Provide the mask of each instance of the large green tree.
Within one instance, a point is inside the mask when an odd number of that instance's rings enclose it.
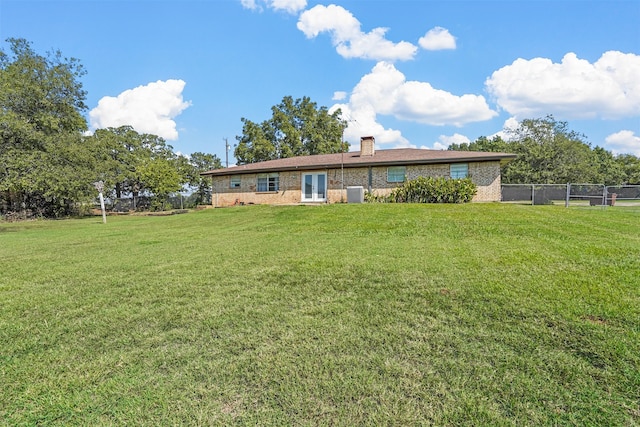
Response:
[[[597,146],[592,151],[592,155],[593,173],[595,177],[595,182],[610,185],[619,185],[628,183],[628,178],[625,169],[619,160],[609,151],[601,147]]]
[[[621,154],[616,157],[616,162],[620,167],[623,171],[625,179],[624,178],[624,183],[634,185],[640,185],[640,158],[631,154]]]
[[[519,157],[509,164],[504,176],[505,183],[540,183],[597,182],[598,178],[593,167],[591,156],[591,149],[584,136],[568,128],[567,122],[556,121],[552,116],[539,119],[526,119],[521,122],[519,127],[510,131],[509,140],[513,142],[511,146]]]
[[[202,173],[210,170],[223,168],[221,161],[216,155],[200,152],[196,152],[191,154],[188,158],[183,157],[186,161],[186,165],[183,170],[186,171],[187,182],[191,190],[193,191],[191,199],[195,205],[211,203],[211,180],[200,175]]]
[[[152,208],[157,209],[164,210],[166,201],[170,194],[177,192],[182,188],[184,178],[177,169],[173,159],[169,159],[160,157],[150,158],[138,165],[138,172],[141,182],[151,197],[152,203]]]
[[[82,112],[86,109],[85,100],[86,94],[80,81],[85,72],[79,61],[73,58],[66,58],[58,51],[41,55],[36,53],[25,39],[8,39],[8,52],[0,47],[0,211],[31,211],[43,216],[57,216],[75,213],[79,208],[80,202],[89,198],[92,192],[91,184],[93,161],[89,153],[85,148],[81,133],[88,128]]]
[[[331,153],[338,153],[347,148],[342,144],[342,133],[347,123],[341,119],[341,111],[337,110],[330,114],[325,106],[320,107],[308,97],[299,98],[295,100],[290,96],[285,96],[281,103],[272,107],[272,117],[259,124],[245,118],[241,118],[243,125],[243,132],[241,136],[235,136],[238,142],[234,154],[239,164],[253,163],[268,160],[298,156]]]
[[[121,198],[125,193],[139,192],[140,180],[137,171],[137,165],[150,155],[142,150],[142,136],[135,131],[131,126],[121,126],[116,128],[97,129],[90,139],[93,150],[98,161],[98,170],[101,180],[105,182],[105,192],[117,199]]]
[[[138,196],[144,194],[156,200],[155,206],[162,207],[169,194],[178,191],[190,181],[191,169],[185,169],[180,157],[175,154],[171,145],[167,144],[164,139],[156,135],[137,132],[129,125],[116,128],[97,129],[91,138],[92,142],[92,148],[98,161],[97,167],[100,177],[105,183],[106,192],[117,199],[127,196],[132,196],[136,208]]]

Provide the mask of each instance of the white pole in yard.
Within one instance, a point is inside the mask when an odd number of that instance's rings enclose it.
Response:
[[[104,184],[103,181],[99,181],[94,183],[95,188],[99,191],[99,197],[101,208],[103,223],[107,224],[106,223],[106,214],[103,195]]]

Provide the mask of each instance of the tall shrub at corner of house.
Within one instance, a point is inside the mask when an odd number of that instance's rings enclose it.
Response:
[[[425,177],[419,177],[415,179],[407,181],[401,186],[393,190],[389,197],[389,201],[399,203],[463,203],[471,201],[473,197],[477,192],[477,187],[470,178],[456,179]]]

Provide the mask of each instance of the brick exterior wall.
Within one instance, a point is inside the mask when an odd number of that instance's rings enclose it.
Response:
[[[478,163],[469,163],[469,174],[476,185],[478,189],[477,193],[474,197],[473,201],[492,201],[497,202],[501,201],[501,170],[499,162],[480,162]]]
[[[279,173],[279,190],[275,192],[257,192],[257,174],[234,175],[240,178],[240,188],[230,188],[231,176],[213,176],[213,187],[212,204],[218,207],[239,204],[297,204],[302,203],[302,173],[314,173],[323,172],[327,174],[327,203],[334,203],[346,201],[346,187],[351,186],[362,186],[367,192],[369,188],[369,169],[371,169],[371,190],[376,194],[382,195],[387,194],[400,183],[387,183],[387,166],[373,166],[372,167],[319,170],[301,172],[297,171],[288,171]],[[489,202],[500,201],[501,197],[500,165],[498,161],[468,163],[468,172],[473,181],[479,187],[473,202]],[[431,165],[406,166],[406,176],[408,180],[414,179],[420,176],[449,177],[450,164],[435,164]],[[344,185],[340,182],[344,174]]]

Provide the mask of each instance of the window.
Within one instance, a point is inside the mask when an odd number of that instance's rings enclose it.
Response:
[[[451,164],[450,167],[450,175],[451,179],[457,179],[466,178],[468,175],[468,164],[464,163],[460,163],[462,164]]]
[[[231,177],[230,178],[230,188],[240,188],[241,186],[241,177],[239,176],[233,176]]]
[[[387,182],[403,182],[405,181],[406,171],[406,167],[404,166],[396,166],[394,167],[388,167],[387,172]]]
[[[259,174],[257,180],[257,192],[278,191],[279,189],[279,173],[273,173],[271,174]]]

